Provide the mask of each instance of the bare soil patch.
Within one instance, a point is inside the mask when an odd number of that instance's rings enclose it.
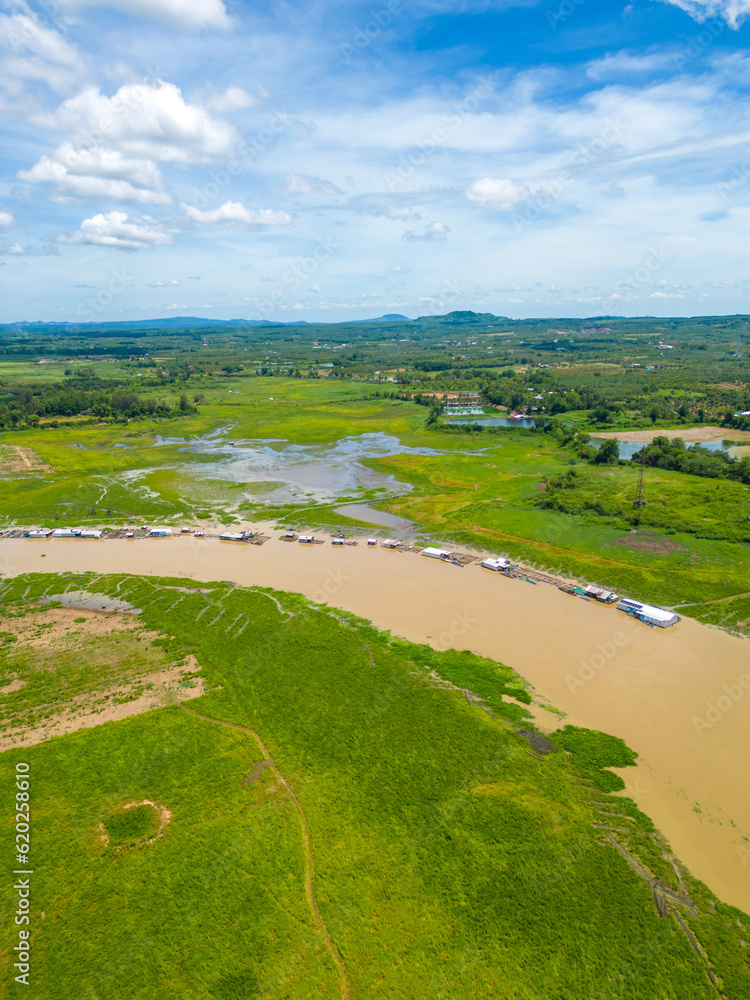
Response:
[[[73,700],[69,708],[48,718],[44,723],[32,728],[24,727],[8,730],[0,736],[0,752],[15,746],[32,746],[58,736],[116,721],[156,708],[173,705],[199,697],[205,693],[204,683],[200,677],[185,677],[200,670],[200,666],[192,655],[185,664],[163,671],[140,676],[131,683],[101,691],[95,691]],[[149,689],[136,695],[146,685]]]
[[[650,443],[655,437],[664,436],[671,440],[676,438],[680,438],[689,443],[711,442],[717,440],[750,441],[750,432],[715,426],[703,426],[705,427],[661,429],[653,429],[612,432],[596,432],[595,438],[615,438],[623,442],[642,443]]]
[[[616,543],[635,551],[642,551],[660,554],[666,554],[677,551],[687,551],[684,545],[660,535],[648,533],[633,532],[616,539]]]
[[[0,475],[19,475],[28,474],[37,475],[50,473],[53,471],[49,465],[45,463],[39,454],[32,449],[3,443],[0,447]]]
[[[31,612],[19,618],[2,618],[2,631],[13,633],[20,643],[37,648],[69,648],[77,643],[75,634],[84,631],[87,636],[103,636],[113,632],[130,631],[140,631],[144,638],[153,639],[158,637],[158,633],[143,631],[139,620],[132,616],[113,613],[104,615],[100,613],[74,607],[68,608],[63,607],[37,612]]]

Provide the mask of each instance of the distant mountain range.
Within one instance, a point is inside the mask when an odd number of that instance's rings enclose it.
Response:
[[[185,316],[133,321],[81,322],[55,321],[51,322],[37,321],[20,321],[12,323],[0,324],[0,331],[21,331],[38,332],[60,330],[89,330],[93,329],[120,330],[158,330],[181,329],[296,326],[312,325],[307,321],[301,320],[287,323],[279,321],[238,319],[224,320]],[[348,322],[367,323],[409,321],[409,317],[399,314],[389,314],[377,318]],[[314,325],[341,325],[339,324],[319,324]]]

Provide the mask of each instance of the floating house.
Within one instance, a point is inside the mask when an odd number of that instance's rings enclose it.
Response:
[[[440,559],[448,559],[451,557],[452,553],[448,550],[431,547],[427,547],[421,551],[421,555],[431,558]]]
[[[344,545],[346,544],[344,539],[342,538],[333,538],[331,544],[334,545]]]
[[[292,530],[287,530],[282,537],[285,540],[295,540],[297,537],[296,533]]]
[[[372,547],[377,546],[377,539],[375,538],[368,538],[367,541],[367,545]]]
[[[616,603],[619,599],[618,595],[605,589],[598,588],[588,584],[584,589],[584,593],[586,596],[591,597],[600,602],[610,604]]]
[[[49,537],[54,534],[52,529],[33,529],[28,532],[27,537],[32,538],[45,538]]]
[[[247,537],[245,533],[229,532],[224,532],[219,534],[219,539],[227,541],[242,542],[247,540]]]
[[[381,547],[391,549],[396,549],[400,547],[402,543],[400,541],[391,539],[387,539],[381,543]]]
[[[80,533],[79,537],[83,539],[101,539],[103,534],[102,529],[82,529]]]
[[[315,535],[300,535],[298,539],[299,543],[305,543],[307,544],[314,543],[315,539]]]
[[[149,533],[149,537],[168,537],[172,536],[173,532],[172,528],[166,527],[153,527]]]
[[[181,534],[193,534],[192,529],[188,528],[181,528]]]
[[[673,612],[647,605],[631,599],[622,599],[617,605],[618,610],[624,611],[639,620],[656,627],[666,628],[679,622],[681,618]]]
[[[507,571],[510,567],[510,561],[506,558],[500,557],[496,558],[488,557],[482,561],[481,566],[491,570],[500,572]]]
[[[81,529],[71,528],[59,528],[54,530],[53,537],[58,538],[67,538],[78,537],[81,533]]]

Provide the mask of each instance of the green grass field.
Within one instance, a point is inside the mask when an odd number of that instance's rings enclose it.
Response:
[[[225,1000],[317,997],[548,1000],[714,1000],[718,993],[674,917],[659,918],[648,886],[592,825],[602,809],[629,817],[628,848],[676,890],[648,820],[629,803],[594,789],[589,770],[620,761],[618,744],[576,735],[573,758],[559,750],[539,759],[515,730],[523,711],[524,684],[507,668],[467,653],[439,653],[394,639],[350,615],[310,605],[300,596],[214,584],[208,594],[174,594],[186,581],[86,576],[74,585],[123,598],[141,609],[142,626],[165,632],[165,655],[196,654],[211,693],[189,703],[190,712],[173,706],[0,755],[0,780],[11,789],[16,761],[28,761],[31,774],[33,978],[36,1000],[186,997]],[[750,935],[750,918],[716,901],[707,888],[685,876],[702,917],[682,916],[705,950],[723,992],[733,1000],[750,997],[750,984],[740,940]],[[33,600],[61,581],[37,574],[5,583],[3,606]],[[489,713],[432,676],[471,689],[493,709]],[[172,814],[155,840],[153,807]],[[17,996],[5,953],[3,996]],[[313,909],[306,894],[307,846],[312,862]],[[7,844],[13,819],[6,809],[1,819]]]

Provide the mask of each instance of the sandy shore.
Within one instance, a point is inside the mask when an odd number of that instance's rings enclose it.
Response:
[[[200,580],[227,580],[294,591],[345,609],[413,641],[467,648],[509,664],[530,682],[541,697],[567,713],[567,722],[616,733],[641,755],[639,766],[622,771],[629,793],[657,824],[683,862],[724,900],[750,912],[750,770],[746,765],[750,739],[750,645],[743,640],[686,619],[668,632],[643,626],[610,607],[584,602],[547,585],[535,586],[472,566],[463,569],[412,554],[365,547],[303,546],[281,543],[275,537],[260,547],[185,536],[160,541],[0,540],[0,565],[5,573],[83,571],[186,576]]]
[[[598,438],[615,438],[623,442],[642,443],[650,443],[656,436],[664,436],[670,439],[680,438],[689,443],[722,440],[750,443],[750,432],[712,426],[666,429],[650,429],[614,432],[596,432],[592,436]]]

